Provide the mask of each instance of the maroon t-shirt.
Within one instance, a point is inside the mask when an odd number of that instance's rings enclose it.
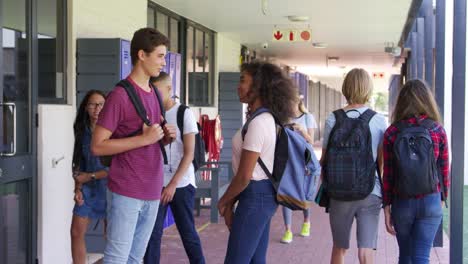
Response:
[[[160,199],[162,189],[163,177],[163,167],[162,154],[158,143],[150,145],[114,155],[109,172],[108,181],[108,188],[113,192],[125,196],[143,200],[156,200]],[[107,97],[104,107],[100,113],[97,124],[113,132],[112,138],[124,138],[138,129],[142,128],[143,122],[137,113],[129,97],[124,88],[117,86]],[[132,83],[136,91],[146,110],[149,120],[153,123],[160,123],[161,115],[160,107],[153,88],[150,93],[145,91],[140,87],[129,77],[126,79]]]

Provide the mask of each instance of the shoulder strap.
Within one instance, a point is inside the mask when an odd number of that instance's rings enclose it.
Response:
[[[150,82],[150,85],[153,89],[155,93],[157,99],[159,103],[161,114],[165,119],[165,111],[163,103],[162,98],[157,88]]]
[[[271,172],[268,169],[266,165],[260,157],[257,160],[257,162],[260,166],[269,179],[273,182],[274,182],[273,176]]]
[[[152,124],[149,120],[145,109],[140,99],[136,93],[136,91],[132,84],[127,80],[123,79],[116,85],[123,87],[127,93],[137,113],[146,125],[150,126]],[[160,108],[162,117],[164,117],[165,113],[161,98],[156,88],[151,84],[150,84],[153,88],[155,92]],[[163,156],[164,164],[168,164],[167,156],[164,145],[160,142],[159,144],[161,149],[161,152]],[[136,133],[132,133],[132,135],[134,134]]]
[[[404,130],[405,128],[409,126],[408,124],[402,121],[399,121],[392,124],[392,125],[396,127],[400,132]]]
[[[428,118],[425,119],[420,122],[420,125],[424,127],[428,130],[429,130],[429,131],[433,129],[434,125],[434,121]]]
[[[343,109],[340,109],[333,111],[334,117],[335,115],[336,123],[340,122],[345,119],[348,118],[345,111]]]
[[[248,127],[250,123],[254,118],[263,113],[268,112],[272,114],[275,120],[275,124],[276,123],[281,126],[277,119],[269,109],[265,108],[261,108],[257,110],[249,117],[249,118],[244,125],[241,132],[242,138],[243,141],[246,133],[247,133]],[[259,157],[257,160],[257,162],[268,177],[271,180],[273,180],[273,176],[271,172],[270,172],[265,164],[261,158]]]
[[[123,79],[116,85],[123,87],[127,93],[138,115],[143,121],[146,125],[150,126],[151,124],[147,116],[147,113],[140,99],[137,94],[135,89],[131,83],[127,80]]]
[[[183,142],[183,138],[184,124],[184,116],[186,109],[190,108],[189,107],[183,104],[180,104],[180,105],[177,112],[177,125],[179,129],[181,137],[182,142]]]
[[[262,108],[257,109],[248,119],[242,128],[241,135],[242,135],[242,139],[243,141],[246,133],[247,133],[248,127],[250,123],[254,118],[263,113],[267,112],[271,113],[271,111],[269,109],[265,108],[262,107]],[[275,121],[276,123],[276,119],[275,117]]]
[[[368,109],[361,114],[359,118],[366,122],[367,123],[369,123],[372,118],[376,113],[376,112],[369,108],[370,109]]]

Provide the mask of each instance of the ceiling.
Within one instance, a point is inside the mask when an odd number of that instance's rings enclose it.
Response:
[[[325,76],[335,76],[340,79],[346,71],[354,67],[365,68],[369,71],[391,73],[400,71],[392,66],[394,61],[392,56],[384,52],[385,43],[390,42],[398,44],[412,0],[290,0],[286,1],[274,0],[239,0],[235,1],[217,0],[152,0],[160,5],[178,14],[193,20],[242,44],[254,50],[263,57],[294,67],[300,71],[316,77]],[[324,42],[328,44],[328,48],[322,49],[314,48],[311,43],[294,43],[272,42],[272,32],[276,29],[302,29],[311,29],[313,42]],[[288,15],[308,16],[310,21],[303,23],[294,23],[287,20]],[[265,16],[262,12],[262,1],[267,3],[267,12]],[[327,56],[339,57],[338,61],[327,61]],[[261,47],[267,42],[268,48]]]

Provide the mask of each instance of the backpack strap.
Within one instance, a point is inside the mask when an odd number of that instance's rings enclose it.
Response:
[[[369,108],[370,109],[368,109],[361,114],[359,118],[366,122],[367,123],[369,123],[371,119],[372,119],[375,114],[376,116],[376,112]]]
[[[135,88],[133,86],[128,80],[124,79],[117,84],[117,86],[123,87],[131,101],[138,115],[143,121],[147,126],[151,126],[151,123],[147,116],[147,114],[146,110],[142,104],[142,103],[136,92]]]
[[[177,112],[177,125],[179,129],[181,137],[182,142],[183,142],[183,138],[184,120],[184,116],[186,109],[190,108],[189,107],[183,104],[180,104],[180,105]]]
[[[274,118],[276,123],[278,123],[276,117],[274,117],[274,116],[269,109],[262,107],[258,109],[248,118],[248,119],[242,128],[241,135],[242,135],[242,139],[243,141],[246,133],[247,133],[248,127],[250,123],[253,119],[259,115],[267,112],[273,115]]]
[[[271,172],[270,172],[265,164],[261,158],[259,157],[257,161],[257,162],[260,166],[269,179],[273,182],[274,182],[273,176]]]
[[[406,128],[410,126],[408,123],[401,121],[399,121],[392,124],[394,126],[399,130],[397,131],[401,131],[399,132],[403,131]]]
[[[336,123],[338,123],[347,118],[348,118],[348,117],[346,113],[343,109],[340,109],[333,111],[334,117],[335,115]]]
[[[445,192],[447,191],[443,181],[443,177],[441,173],[439,172],[440,170],[439,166],[437,162],[437,159],[434,157],[436,159],[435,161],[437,165],[437,173],[438,175],[439,183],[441,190],[441,194],[442,200],[446,202]],[[436,122],[431,119],[427,118],[426,118],[419,123],[419,124],[425,128],[430,132],[434,127],[435,123]],[[447,208],[447,203],[445,203],[445,204]]]
[[[420,122],[420,125],[424,127],[428,130],[430,131],[431,130],[434,128],[434,121],[428,118],[426,118]]]
[[[281,126],[277,119],[269,109],[263,107],[258,109],[251,115],[242,128],[241,134],[242,136],[242,140],[244,140],[246,134],[250,123],[254,118],[263,113],[269,112],[274,117],[275,123]],[[270,172],[265,164],[261,158],[259,157],[257,160],[257,162],[260,166],[269,179],[273,181],[273,176],[271,172]]]
[[[157,99],[159,103],[161,114],[164,118],[165,120],[165,111],[162,99],[162,97],[157,88],[154,84],[150,82],[150,85],[153,89],[155,93]]]
[[[147,126],[151,126],[152,124],[148,118],[146,110],[137,94],[134,86],[127,80],[123,79],[116,85],[122,87],[123,87],[130,99],[138,115]],[[155,86],[150,83],[150,84],[154,91],[160,107],[161,114],[164,118],[165,113],[161,97]],[[164,164],[168,164],[167,156],[164,145],[160,141],[159,143],[164,160]],[[127,137],[133,136],[139,133],[142,129],[139,129],[131,134]],[[164,119],[161,125],[165,124],[166,120]]]

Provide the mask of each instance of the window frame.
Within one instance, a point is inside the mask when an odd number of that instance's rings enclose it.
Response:
[[[177,14],[172,11],[149,0],[147,8],[151,10],[153,14],[154,25],[149,25],[147,18],[147,23],[149,27],[157,28],[157,12],[162,13],[168,17],[168,32],[167,37],[171,40],[171,18],[178,20],[178,49],[177,53],[181,54],[181,96],[180,101],[188,105],[199,107],[214,107],[215,105],[215,52],[216,48],[215,43],[216,32],[202,25]],[[187,62],[188,43],[187,34],[188,27],[194,27],[194,33],[198,30],[202,31],[205,39],[207,35],[211,36],[209,42],[210,50],[210,54],[208,54],[209,68],[203,72],[208,72],[208,89],[209,93],[206,104],[190,104],[190,95],[188,79]],[[192,44],[192,48],[195,48],[195,35]],[[203,54],[205,57],[205,48],[203,48]]]
[[[39,91],[40,87],[37,87],[38,90],[37,95],[37,102],[40,104],[68,104],[68,93],[69,93],[67,85],[68,73],[68,60],[67,56],[68,52],[68,18],[68,0],[57,0],[57,22],[56,51],[56,73],[62,73],[62,98],[56,98],[42,97],[39,95]],[[36,31],[37,35],[40,33]],[[34,36],[37,38],[39,36]]]
[[[149,0],[147,8],[153,11],[153,17],[154,25],[149,25],[148,22],[148,18],[147,21],[147,25],[148,27],[152,27],[157,29],[157,13],[161,13],[167,16],[167,32],[166,37],[170,40],[172,36],[171,29],[171,19],[174,19],[178,21],[178,26],[177,43],[178,49],[174,52],[181,53],[181,36],[182,22],[184,18],[171,11],[170,10],[159,5]],[[171,47],[172,43],[169,44],[168,51],[172,48]]]
[[[189,82],[188,77],[186,81],[188,97],[186,101],[190,106],[201,107],[215,107],[215,72],[214,74],[215,68],[214,69],[215,59],[215,40],[216,32],[210,29],[191,20],[187,20],[187,26],[184,30],[185,34],[190,26],[193,28],[193,35],[192,46],[195,57],[196,55],[196,35],[197,29],[203,33],[203,41],[204,45],[203,50],[203,57],[207,56],[205,55],[206,50],[205,46],[207,36],[210,37],[209,42],[209,48],[210,46],[208,57],[209,65],[207,70],[205,62],[203,66],[203,72],[208,72],[208,97],[205,103],[199,104],[190,102],[190,93]],[[193,68],[195,73],[196,65],[196,60],[193,60]],[[188,76],[189,71],[185,74]]]

